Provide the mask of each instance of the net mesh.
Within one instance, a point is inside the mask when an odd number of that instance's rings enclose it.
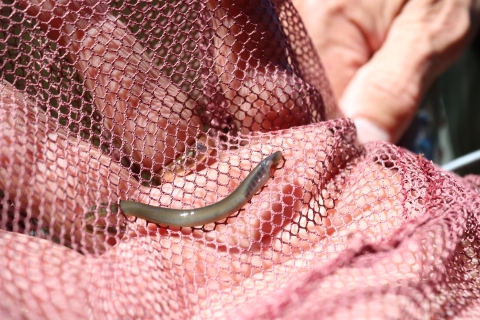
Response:
[[[65,319],[78,318],[358,318],[475,318],[479,317],[480,225],[478,218],[480,180],[476,175],[463,178],[442,171],[428,160],[387,143],[356,144],[353,122],[340,116],[318,57],[292,4],[288,0],[192,1],[0,0],[0,223],[1,317]],[[280,149],[286,160],[262,190],[236,214],[215,223],[192,227],[167,227],[122,214],[118,204],[121,199],[174,208],[196,208],[215,203],[229,195],[262,159]]]

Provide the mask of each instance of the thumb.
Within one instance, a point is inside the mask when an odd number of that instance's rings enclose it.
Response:
[[[383,44],[367,63],[360,68],[347,86],[339,102],[339,107],[346,116],[353,119],[357,126],[359,142],[378,140],[397,142],[408,126],[425,93],[435,78],[449,66],[461,53],[471,40],[476,28],[475,18],[471,20],[473,9],[467,5],[461,6],[454,6],[449,3],[454,1],[447,1],[435,6],[428,1],[417,0],[408,3],[394,21]]]
[[[339,102],[339,106],[345,116],[353,119],[357,127],[358,138],[361,143],[378,140],[396,142],[407,128],[424,93],[426,84],[424,82],[425,68],[417,57],[408,60],[408,54],[401,52],[395,52],[391,55],[388,54],[389,48],[382,48],[371,60],[359,69],[346,88]]]

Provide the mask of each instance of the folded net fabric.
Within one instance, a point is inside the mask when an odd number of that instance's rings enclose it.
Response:
[[[1,288],[0,311],[2,318],[97,319],[208,318],[475,318],[479,316],[479,177],[461,178],[442,171],[428,160],[386,143],[356,144],[354,124],[339,114],[320,62],[293,6],[288,0],[215,1],[102,1],[0,0],[0,186],[1,194],[0,272]],[[286,160],[258,194],[237,214],[216,223],[193,227],[167,227],[125,215],[118,208],[119,201],[126,199],[173,208],[196,208],[215,203],[229,195],[262,159],[280,149]]]

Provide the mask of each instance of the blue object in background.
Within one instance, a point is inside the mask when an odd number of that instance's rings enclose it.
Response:
[[[443,164],[457,158],[480,149],[480,33],[472,44],[452,66],[436,80],[426,96],[411,125],[398,144],[414,152],[424,154],[425,158],[431,159],[438,164]],[[470,173],[480,174],[480,161],[465,168],[455,171],[462,175]]]

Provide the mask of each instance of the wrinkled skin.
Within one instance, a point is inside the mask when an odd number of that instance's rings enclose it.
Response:
[[[230,310],[227,301],[234,299],[237,303],[278,288],[301,270],[306,270],[318,261],[331,261],[358,234],[371,242],[389,237],[407,218],[412,219],[423,212],[421,203],[405,216],[401,188],[411,188],[408,198],[426,194],[424,185],[403,186],[400,174],[381,161],[383,153],[404,154],[393,146],[363,149],[347,136],[355,136],[350,121],[339,120],[290,128],[273,135],[263,133],[238,150],[218,152],[217,158],[196,174],[178,179],[162,189],[140,186],[126,169],[86,142],[57,130],[54,123],[8,83],[2,82],[0,86],[0,187],[33,217],[50,222],[55,230],[64,230],[75,248],[85,248],[86,255],[48,241],[14,233],[0,232],[1,264],[4,275],[0,312],[13,318],[39,318],[58,313],[60,318],[120,318],[157,316],[167,310],[177,317],[222,315]],[[322,56],[343,112],[355,120],[366,119],[385,135],[376,138],[392,141],[397,139],[429,84],[465,47],[477,26],[464,17],[478,11],[475,1],[413,1],[363,1],[360,6],[347,1],[327,1],[322,6],[311,1],[297,4],[317,49]],[[133,35],[117,21],[102,16],[106,9],[92,1],[32,1],[20,1],[30,15],[38,17],[49,37],[83,58],[75,66],[84,76],[86,88],[97,93],[95,104],[105,118],[105,127],[122,140],[134,159],[147,167],[168,162],[197,135],[200,121],[192,113],[195,102],[153,69]],[[129,233],[103,244],[106,238],[85,238],[80,219],[88,206],[114,194],[123,199],[134,198],[155,205],[190,203],[196,207],[217,201],[228,194],[264,156],[281,149],[287,161],[262,191],[236,218],[208,233],[163,228],[140,221],[129,223]],[[322,220],[310,212],[307,204],[321,196],[326,217]],[[56,20],[41,10],[55,7]],[[105,72],[113,60],[118,65],[115,73]],[[359,135],[362,140],[369,128],[359,124]],[[225,13],[222,7],[211,1],[213,11]],[[235,83],[231,90],[246,90],[241,83]],[[184,292],[184,286],[195,293],[195,298]],[[121,48],[118,38],[132,45]],[[338,124],[347,129],[343,132],[333,130]],[[37,168],[24,159],[37,159]],[[141,100],[127,94],[132,91],[139,94]],[[336,33],[324,32],[331,28],[339,29]],[[221,86],[231,81],[226,75]],[[69,194],[81,194],[72,200]],[[179,118],[171,110],[180,111]],[[409,162],[416,157],[408,155]]]
[[[461,53],[477,32],[479,22],[480,0],[412,0],[408,1],[402,0],[385,1],[377,0],[294,0],[313,42],[323,61],[327,74],[344,115],[354,120],[357,126],[359,138],[361,142],[382,140],[396,143],[406,129],[424,95],[436,77],[440,75]]]

